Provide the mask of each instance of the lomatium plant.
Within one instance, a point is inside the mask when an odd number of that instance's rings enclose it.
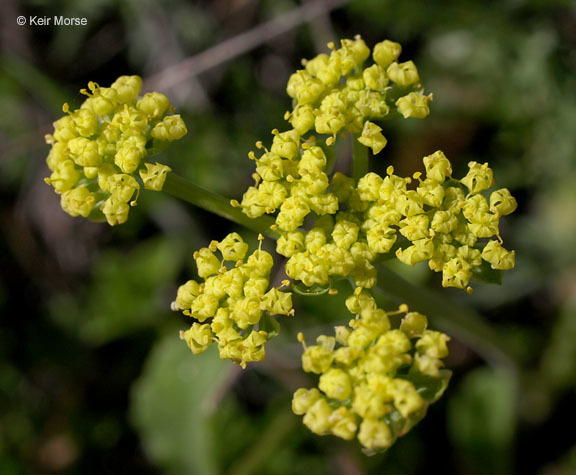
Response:
[[[302,370],[318,375],[317,387],[297,389],[291,406],[311,431],[320,435],[331,434],[347,440],[357,438],[367,454],[385,450],[424,416],[429,405],[442,395],[451,377],[442,360],[448,356],[448,335],[428,328],[428,317],[403,305],[390,311],[378,307],[373,294],[378,284],[378,261],[394,257],[409,266],[426,261],[431,270],[442,274],[442,285],[472,292],[471,279],[485,270],[500,271],[514,268],[515,254],[504,247],[499,230],[499,218],[514,212],[517,203],[506,188],[494,189],[494,174],[487,163],[469,162],[468,171],[461,179],[453,176],[452,164],[441,150],[422,158],[425,172],[399,177],[389,165],[384,176],[368,170],[368,150],[380,160],[387,143],[383,128],[387,119],[422,119],[428,116],[433,95],[425,93],[415,63],[400,60],[401,45],[385,39],[371,50],[360,37],[342,40],[339,48],[329,43],[330,52],[306,61],[289,79],[286,89],[294,107],[283,116],[289,125],[282,131],[274,129],[268,146],[260,140],[248,155],[255,164],[254,181],[240,200],[227,201],[170,173],[170,167],[147,159],[187,133],[180,115],[174,115],[167,97],[155,91],[140,96],[141,78],[122,76],[107,89],[90,82],[85,102],[74,112],[64,105],[65,116],[54,123],[55,132],[46,139],[52,146],[47,162],[52,173],[46,180],[61,196],[62,208],[71,215],[97,219],[103,215],[111,226],[125,222],[142,186],[157,191],[167,185],[167,191],[259,232],[260,247],[252,251],[240,235],[234,232],[194,253],[199,280],[190,280],[179,287],[172,309],[181,311],[194,322],[179,335],[196,356],[215,343],[221,356],[242,366],[265,359],[266,343],[280,331],[275,316],[296,317],[291,293],[337,293],[333,283],[345,279],[351,284],[346,306],[351,316],[347,324],[336,326],[334,336],[318,335],[315,345],[307,345],[302,332],[297,337],[303,345]],[[351,136],[355,150],[351,175],[334,172],[334,144]],[[283,257],[285,281],[274,264],[274,256],[261,248],[263,233],[276,239],[276,253]]]

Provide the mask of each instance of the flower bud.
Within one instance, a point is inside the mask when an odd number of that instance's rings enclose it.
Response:
[[[158,92],[152,92],[144,95],[136,104],[136,108],[151,118],[157,118],[163,115],[168,109],[170,105],[170,101],[165,95]]]
[[[349,398],[351,394],[351,383],[349,375],[345,371],[336,368],[332,368],[320,376],[319,389],[325,393],[330,398],[343,401]]]
[[[412,338],[421,336],[426,329],[428,324],[427,317],[417,312],[410,312],[405,315],[401,322],[400,330],[407,334],[408,338]]]
[[[402,87],[406,87],[418,83],[420,79],[417,69],[413,61],[406,61],[408,62],[400,63],[394,62],[388,66],[386,72],[389,78],[396,84]]]
[[[169,141],[178,140],[188,133],[184,122],[181,117],[182,116],[176,114],[176,115],[167,116],[152,129],[151,134],[152,137],[160,140]]]
[[[389,427],[383,420],[379,420],[366,418],[362,421],[358,435],[358,439],[365,448],[371,450],[383,450],[388,448],[393,444],[394,439]]]
[[[64,192],[61,197],[61,205],[64,210],[65,211],[72,216],[80,216],[87,217],[93,209],[95,203],[95,199],[86,186],[79,186]]]
[[[208,324],[200,324],[195,322],[189,329],[182,333],[181,338],[185,340],[188,346],[195,355],[203,353],[210,345],[214,336]]]
[[[414,92],[412,92],[407,95],[399,98],[395,104],[398,108],[398,112],[405,118],[417,118],[421,119],[427,117],[430,112],[428,104],[432,99],[431,95],[426,96],[422,94]]]
[[[385,40],[381,42],[376,44],[373,49],[373,57],[375,62],[379,65],[384,68],[388,66],[392,63],[397,60],[402,50],[401,44],[393,42],[389,40]]]
[[[111,86],[112,89],[116,90],[117,96],[119,102],[128,104],[135,102],[142,86],[142,79],[138,76],[120,76]]]

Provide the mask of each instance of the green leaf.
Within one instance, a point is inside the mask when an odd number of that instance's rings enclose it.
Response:
[[[146,362],[142,376],[133,386],[131,402],[131,419],[141,436],[144,447],[150,459],[162,469],[162,473],[175,474],[190,473],[208,475],[220,473],[218,462],[214,456],[215,436],[210,418],[217,408],[217,395],[225,379],[229,377],[233,365],[220,359],[214,346],[201,355],[193,355],[184,343],[178,339],[177,335],[171,335],[156,344]]]

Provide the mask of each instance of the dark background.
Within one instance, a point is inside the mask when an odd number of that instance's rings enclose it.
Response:
[[[510,473],[560,475],[576,473],[576,391],[576,7],[573,1],[516,0],[418,1],[353,0],[332,10],[329,2],[273,0],[162,1],[100,0],[88,2],[2,0],[0,8],[0,474],[42,473],[303,474]],[[453,339],[449,363],[455,374],[446,395],[430,409],[427,418],[385,454],[366,458],[355,443],[311,435],[290,410],[291,392],[300,385],[313,384],[298,372],[299,349],[293,337],[301,328],[317,334],[349,318],[340,298],[298,298],[296,319],[282,326],[282,334],[267,347],[267,360],[242,372],[210,352],[194,358],[176,336],[187,324],[185,317],[168,311],[178,284],[193,276],[192,251],[236,228],[209,214],[160,193],[144,193],[127,224],[114,228],[65,215],[53,190],[45,184],[47,145],[42,141],[66,101],[77,108],[83,99],[78,92],[90,79],[106,86],[121,74],[142,74],[147,89],[165,92],[185,118],[190,133],[164,153],[173,169],[201,186],[237,199],[251,182],[252,164],[246,157],[256,140],[270,141],[270,129],[284,127],[283,114],[290,106],[284,85],[301,60],[326,50],[326,42],[360,34],[370,46],[386,38],[403,43],[402,59],[416,61],[427,92],[435,92],[431,115],[423,121],[398,121],[387,124],[388,147],[373,165],[380,172],[392,163],[400,175],[421,169],[421,158],[441,148],[453,162],[456,176],[462,176],[469,160],[490,161],[498,184],[509,188],[518,199],[518,211],[503,220],[502,233],[507,247],[516,249],[517,268],[506,273],[502,286],[478,285],[474,296],[447,289],[443,294],[476,308],[518,359],[521,374],[519,387],[497,363],[489,364],[466,343]],[[17,15],[86,17],[86,27],[17,26]],[[422,266],[395,269],[415,282],[439,288],[438,278]],[[300,19],[303,12],[320,13],[308,21]],[[178,71],[184,79],[167,87]],[[276,18],[268,30],[257,27]],[[187,70],[181,61],[196,58]]]

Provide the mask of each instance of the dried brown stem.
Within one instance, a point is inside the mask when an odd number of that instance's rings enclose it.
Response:
[[[145,80],[145,90],[166,90],[190,78],[200,74],[247,52],[304,23],[326,14],[330,11],[345,4],[350,0],[318,0],[303,5],[279,17],[262,24],[244,33],[237,35],[165,69]]]

